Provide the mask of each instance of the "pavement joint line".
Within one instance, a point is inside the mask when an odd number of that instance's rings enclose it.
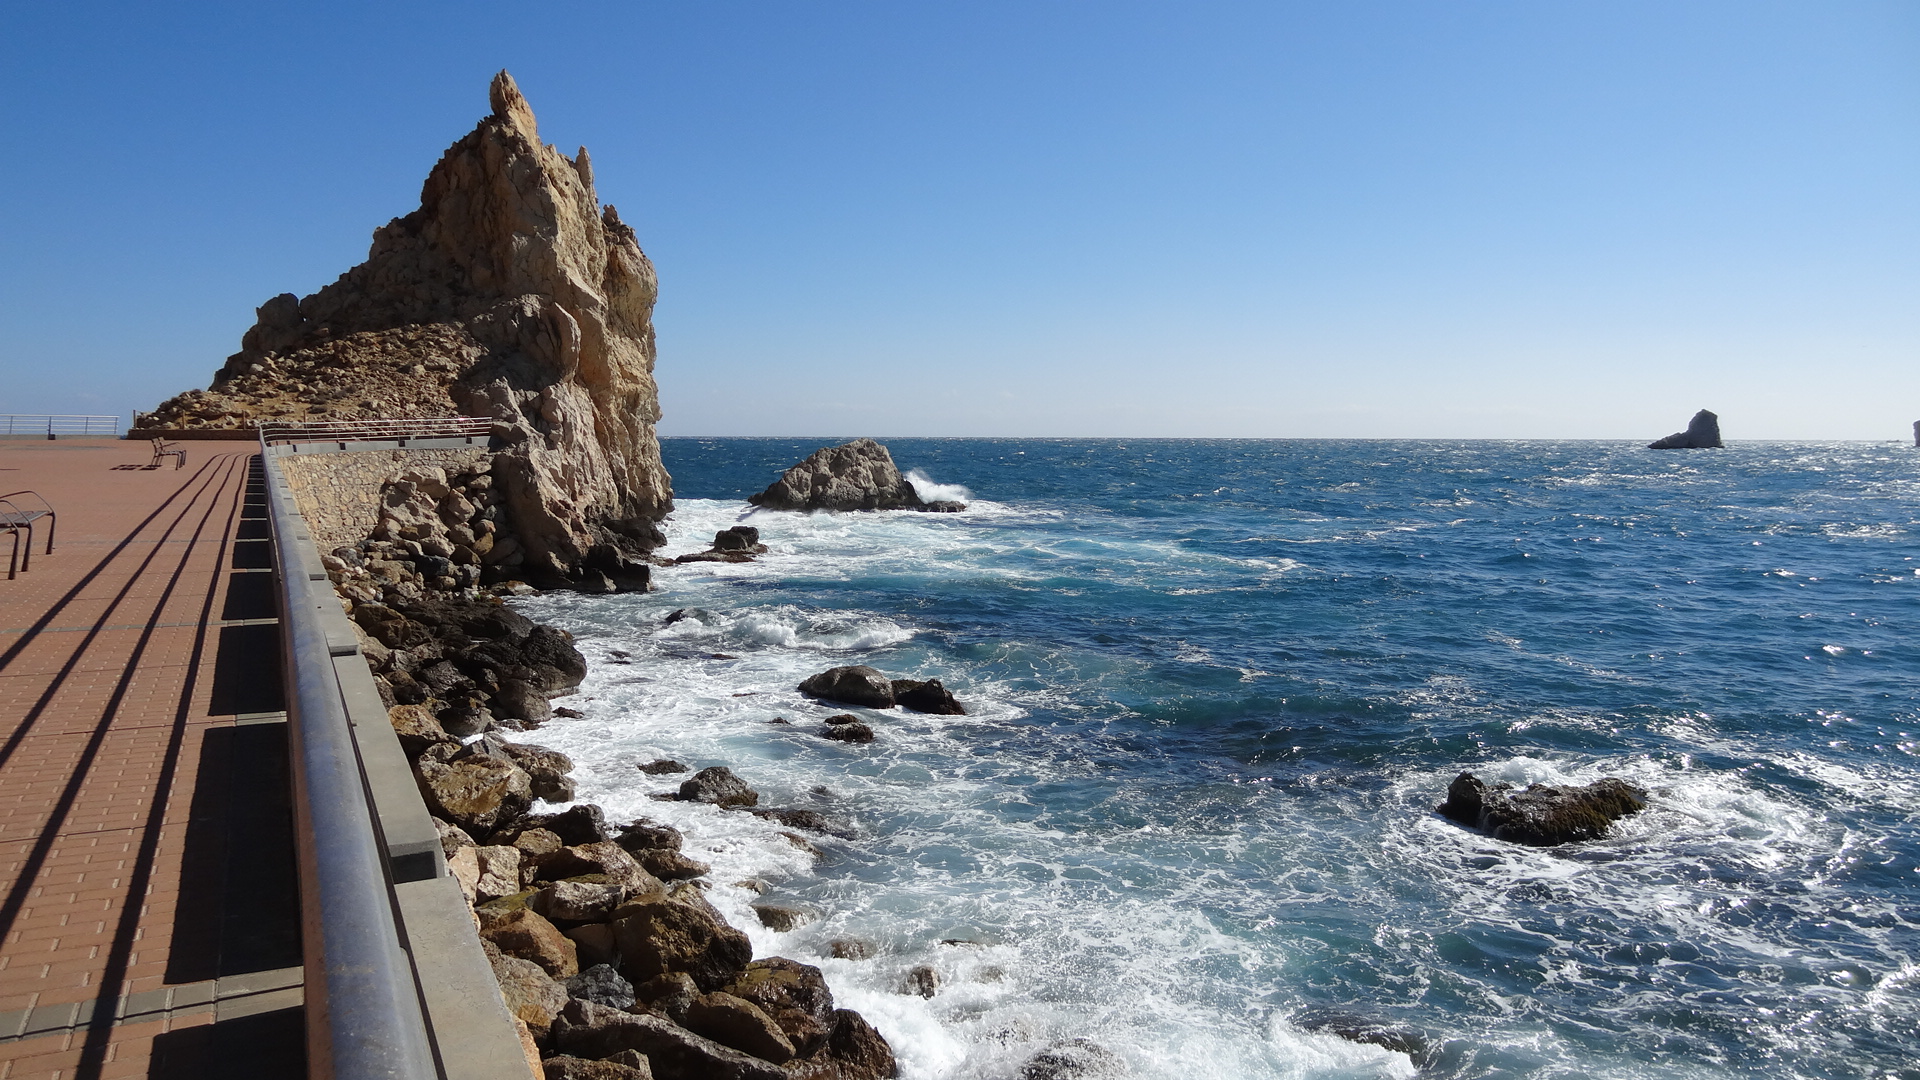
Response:
[[[111,625],[98,628],[103,631],[120,631],[152,629],[191,628],[201,626],[200,621],[192,621],[149,624],[145,623]],[[213,620],[209,625],[220,627],[241,626],[276,625],[280,621],[276,618]],[[82,632],[96,628],[91,626],[43,627],[39,633],[59,633]],[[30,632],[32,628],[0,628],[0,634],[17,634]]]
[[[218,1020],[235,1018],[304,1004],[304,968],[290,967],[218,978],[123,995],[117,1002],[115,1024],[131,1024],[212,1011]],[[95,1000],[40,1006],[0,1014],[0,1044],[76,1031],[89,1025],[97,1004]]]

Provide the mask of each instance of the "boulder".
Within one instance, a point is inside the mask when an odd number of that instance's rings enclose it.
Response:
[[[535,816],[528,819],[528,825],[548,830],[558,835],[566,845],[581,845],[598,843],[610,839],[603,813],[596,804],[582,803],[557,814]]]
[[[677,881],[693,879],[706,875],[711,871],[710,865],[691,858],[678,851],[662,849],[650,849],[638,853],[635,857],[649,874],[663,881]]]
[[[477,872],[471,890],[473,903],[484,903],[506,896],[514,895],[522,890],[520,881],[522,852],[514,846],[474,846],[470,849]]]
[[[1126,1076],[1129,1072],[1123,1059],[1104,1047],[1085,1039],[1072,1039],[1051,1046],[1036,1054],[1023,1064],[1018,1075],[1021,1080],[1102,1080]]]
[[[645,1004],[646,1008],[672,1019],[677,1023],[701,992],[697,984],[685,972],[666,972],[645,981],[635,988],[637,1000]]]
[[[495,950],[489,956],[495,977],[510,1012],[527,1024],[536,1037],[543,1040],[547,1037],[551,1023],[568,1002],[569,992],[537,963]]]
[[[900,993],[931,999],[938,994],[941,982],[938,972],[929,965],[918,965],[908,971],[903,978],[900,989]]]
[[[880,1080],[898,1075],[897,1065],[889,1044],[860,1014],[851,1010],[837,1009],[832,1015],[831,1031],[824,1046],[812,1056],[787,1063],[789,1080]]]
[[[777,932],[788,932],[812,920],[815,916],[813,912],[805,908],[767,903],[757,903],[752,905],[752,909],[763,926]]]
[[[687,1029],[721,1044],[776,1064],[783,1063],[795,1056],[794,1047],[771,1017],[751,1002],[720,991],[699,996],[687,1009],[680,1022]]]
[[[869,743],[874,741],[875,733],[871,727],[863,723],[853,723],[830,726],[824,731],[824,737],[831,740],[853,743]]]
[[[804,829],[846,839],[853,839],[857,833],[848,825],[817,811],[803,809],[776,808],[772,809],[760,809],[749,811],[755,816],[790,827]]]
[[[658,759],[638,766],[640,772],[650,775],[657,775],[679,773],[688,771],[688,767],[672,759]]]
[[[818,968],[781,957],[753,961],[742,976],[723,989],[734,997],[751,1002],[773,1019],[800,1056],[812,1055],[824,1047],[835,1025],[833,996]]]
[[[942,715],[965,715],[965,710],[937,678],[923,681],[903,680],[893,680],[891,685],[895,702],[901,707],[917,712]]]
[[[536,625],[525,637],[518,639],[503,639],[478,643],[466,652],[465,661],[469,666],[484,667],[497,673],[502,683],[515,679],[526,682],[534,690],[550,698],[572,693],[584,678],[587,670],[584,657],[575,646],[571,635],[560,629],[545,625]]]
[[[789,1080],[788,1074],[778,1066],[700,1036],[659,1015],[626,1013],[577,999],[569,1002],[553,1027],[553,1042],[563,1053],[589,1059],[605,1059],[630,1049],[646,1056],[658,1080]]]
[[[527,901],[530,907],[558,926],[605,922],[631,893],[626,886],[614,883],[577,880],[554,881],[539,890]]]
[[[678,801],[704,802],[723,807],[756,805],[760,795],[726,767],[717,766],[702,770],[682,784],[676,797]]]
[[[810,677],[799,684],[798,689],[808,696],[875,709],[887,709],[895,707],[893,685],[882,673],[871,667],[862,665],[836,667]]]
[[[1648,449],[1674,449],[1719,448],[1723,447],[1717,415],[1709,410],[1702,409],[1694,415],[1685,431],[1678,432],[1650,443]]]
[[[612,966],[604,963],[594,965],[567,979],[564,984],[565,993],[573,998],[589,1001],[615,1009],[625,1009],[635,1004],[636,998],[632,985]]]
[[[1462,772],[1449,786],[1447,800],[1436,809],[1443,815],[1468,826],[1484,830],[1496,838],[1528,845],[1545,846],[1604,837],[1612,821],[1645,809],[1648,793],[1619,779],[1610,777],[1585,786],[1530,785],[1523,791],[1516,791],[1507,783],[1487,785],[1469,772]]]
[[[563,1055],[548,1057],[543,1061],[544,1080],[655,1080],[644,1056],[635,1054],[634,1059],[642,1064],[636,1066],[629,1060],[611,1059],[599,1061]]]
[[[583,969],[601,965],[616,966],[619,962],[619,956],[612,928],[604,923],[589,923],[564,929],[563,933],[576,945],[578,962]]]
[[[752,946],[745,935],[706,910],[656,893],[629,902],[616,912],[612,924],[624,971],[631,977],[643,981],[668,972],[685,972],[704,992],[718,989],[737,978],[752,960]]]
[[[921,510],[928,507],[898,469],[885,445],[864,437],[839,446],[823,448],[791,468],[764,491],[748,498],[751,504],[773,510],[802,511],[867,511],[897,509]]]
[[[417,757],[428,748],[441,743],[458,742],[439,724],[432,706],[417,704],[396,704],[388,710],[390,720],[404,752],[411,758]]]
[[[577,947],[549,921],[527,906],[510,906],[504,914],[495,914],[484,907],[475,910],[481,919],[480,936],[495,945],[503,953],[534,962],[555,979],[564,979],[579,973]]]
[[[661,890],[661,883],[645,871],[636,859],[613,841],[602,841],[597,843],[569,846],[539,857],[535,862],[535,879],[544,882],[557,882],[572,878],[589,877],[603,883],[622,886],[632,893],[643,893]]]
[[[533,797],[551,802],[570,802],[575,796],[574,785],[569,775],[574,769],[574,762],[566,755],[548,748],[530,744],[502,743],[503,751],[513,762],[528,773]]]
[[[437,816],[476,834],[488,833],[497,825],[512,821],[526,812],[532,801],[531,779],[525,771],[512,764],[477,755],[451,764],[433,761],[423,755],[415,770],[420,789],[429,809]]]

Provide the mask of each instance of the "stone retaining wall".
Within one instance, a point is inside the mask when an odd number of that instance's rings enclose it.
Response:
[[[380,521],[381,486],[405,467],[436,466],[453,473],[473,470],[488,454],[477,447],[453,449],[383,450],[288,455],[277,458],[319,550],[323,553],[367,539]]]

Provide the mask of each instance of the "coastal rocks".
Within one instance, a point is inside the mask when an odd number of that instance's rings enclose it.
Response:
[[[759,530],[755,527],[738,525],[717,532],[711,547],[706,551],[681,555],[675,558],[676,565],[696,562],[751,562],[755,555],[766,553],[767,547],[759,542]],[[668,617],[668,625],[677,620],[673,617],[682,613],[676,612]]]
[[[965,715],[965,710],[937,678],[923,681],[893,680],[891,685],[895,702],[901,707],[918,712],[942,715]]]
[[[760,795],[723,765],[702,770],[681,784],[676,797],[678,801],[702,802],[724,807],[757,805]]]
[[[845,723],[835,724],[829,723],[822,735],[826,739],[854,744],[872,743],[876,737],[875,733],[869,725],[856,721],[850,721]]]
[[[525,771],[509,763],[481,756],[475,756],[449,764],[423,757],[416,765],[417,781],[430,810],[438,816],[475,834],[490,832],[495,826],[525,814],[533,799],[531,779]]]
[[[947,502],[924,502],[898,469],[887,448],[871,439],[863,438],[840,446],[823,448],[791,468],[764,491],[748,498],[752,505],[774,510],[799,511],[867,511],[897,509],[950,512],[965,509],[963,504]]]
[[[546,1039],[553,1020],[567,1004],[570,991],[552,978],[542,967],[532,961],[496,951],[489,958],[494,974],[510,1012],[526,1024],[537,1039]]]
[[[1128,1070],[1123,1059],[1104,1047],[1085,1039],[1074,1039],[1057,1044],[1039,1052],[1023,1064],[1018,1075],[1021,1080],[1107,1080],[1128,1075]]]
[[[896,706],[893,685],[882,673],[871,667],[862,665],[836,667],[808,678],[797,686],[800,692],[809,696],[847,704],[877,709],[889,709]]]
[[[753,1003],[721,991],[700,996],[686,1010],[680,1023],[687,1029],[721,1044],[776,1064],[784,1063],[795,1056],[795,1049],[771,1017]]]
[[[1619,779],[1609,777],[1585,786],[1530,785],[1522,792],[1505,783],[1486,785],[1471,773],[1463,772],[1449,786],[1447,800],[1436,809],[1444,816],[1468,826],[1484,830],[1497,839],[1535,846],[1550,846],[1568,842],[1590,840],[1605,836],[1612,821],[1645,809],[1648,793]]]
[[[632,985],[609,964],[595,964],[566,980],[564,986],[565,993],[574,998],[617,1009],[625,1009],[635,1004],[636,998]]]
[[[475,910],[481,917],[480,935],[506,955],[519,957],[537,964],[552,978],[559,980],[579,974],[577,947],[548,920],[525,906],[502,905],[506,909],[503,914],[490,909],[492,904]]]
[[[548,1058],[543,1062],[544,1080],[653,1080],[654,1076],[644,1056],[628,1051],[637,1065],[620,1060],[621,1056],[601,1061],[558,1055]]]
[[[1717,414],[1703,408],[1692,417],[1686,430],[1661,438],[1647,445],[1651,449],[1678,449],[1719,448],[1723,447]]]
[[[613,208],[599,205],[586,151],[570,158],[541,142],[533,112],[510,76],[501,71],[490,85],[491,114],[442,156],[423,185],[419,209],[376,230],[367,260],[309,297],[278,296],[259,307],[257,322],[207,390],[184,393],[136,420],[136,428],[248,428],[261,418],[327,420],[472,415],[492,419],[493,479],[527,580],[618,584],[608,565],[637,572],[662,538],[655,523],[671,509],[671,485],[659,458],[652,311],[658,289],[653,267]]]
[[[564,1053],[590,1059],[610,1058],[628,1049],[644,1055],[658,1080],[789,1080],[788,1073],[777,1066],[698,1035],[661,1016],[621,1012],[578,1000],[570,1001],[554,1026],[553,1042]]]
[[[670,972],[686,973],[706,993],[721,988],[744,972],[752,958],[752,947],[744,934],[718,918],[711,910],[656,894],[638,898],[621,908],[612,923],[622,968],[631,978],[642,981]]]

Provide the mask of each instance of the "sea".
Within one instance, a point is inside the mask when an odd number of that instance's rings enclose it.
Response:
[[[963,514],[757,512],[744,500],[829,439],[664,440],[677,495],[664,555],[705,549],[718,529],[750,523],[770,550],[753,562],[661,568],[646,595],[527,597],[522,610],[573,632],[592,669],[563,719],[529,737],[573,756],[582,800],[683,829],[688,852],[712,865],[710,899],[767,954],[809,962],[887,1037],[910,1080],[1012,1080],[1050,1047],[1092,1066],[1074,1076],[1151,1078],[1600,1077],[1920,1078],[1920,450],[1892,443],[1736,443],[1723,450],[1659,452],[1617,442],[892,439],[888,447],[925,497],[967,500]],[[1461,771],[1517,785],[1623,778],[1647,790],[1651,805],[1599,840],[1538,849],[1497,841],[1434,812]],[[964,717],[849,709],[798,694],[803,677],[845,663],[945,684],[967,708]],[[772,807],[818,811],[839,836],[665,797],[687,776],[638,770],[659,758],[733,769]],[[824,739],[825,716],[857,713],[878,735],[864,746]],[[762,926],[753,904],[797,909],[803,922],[780,933]]]

